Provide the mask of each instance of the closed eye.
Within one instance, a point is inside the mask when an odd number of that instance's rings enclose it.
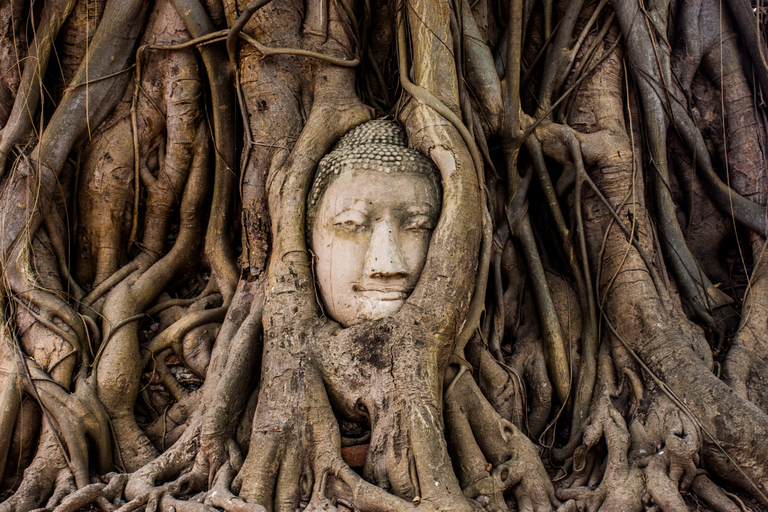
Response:
[[[427,215],[413,215],[408,217],[403,224],[402,229],[412,231],[430,231],[434,229],[434,223],[431,218]]]
[[[349,230],[354,230],[365,229],[367,222],[367,218],[363,213],[356,210],[350,210],[346,210],[338,214],[333,220],[334,227]]]
[[[349,227],[349,228],[353,227],[357,228],[358,227],[364,227],[364,225],[355,221],[351,220],[345,220],[347,221],[336,222],[335,221],[334,226],[341,227]]]

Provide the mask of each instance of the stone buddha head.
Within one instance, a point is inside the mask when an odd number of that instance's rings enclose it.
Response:
[[[432,232],[438,221],[441,209],[441,188],[435,166],[421,153],[408,147],[405,131],[393,121],[374,120],[349,131],[320,162],[308,199],[307,212],[308,244],[316,256],[315,273],[320,295],[327,314],[345,327],[391,315],[399,310],[416,285],[425,261]]]

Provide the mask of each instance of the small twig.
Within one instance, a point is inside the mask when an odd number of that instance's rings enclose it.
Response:
[[[133,64],[128,67],[116,72],[105,75],[101,77],[92,79],[87,81],[69,85],[64,91],[65,93],[76,89],[83,86],[87,86],[120,75],[129,71],[134,68],[137,64]]]

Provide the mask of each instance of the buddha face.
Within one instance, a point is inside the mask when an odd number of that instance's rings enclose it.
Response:
[[[328,315],[346,327],[368,320],[377,319],[397,313],[415,286],[424,264],[432,231],[437,223],[440,211],[440,196],[434,181],[423,174],[412,172],[399,172],[389,173],[354,168],[346,170],[328,186],[318,207],[311,236],[311,246],[317,258],[315,271],[321,297]]]

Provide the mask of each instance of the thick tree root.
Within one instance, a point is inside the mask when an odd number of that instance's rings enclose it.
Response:
[[[570,480],[571,487],[558,489],[557,496],[567,501],[558,511],[563,512],[576,510],[641,511],[652,503],[666,511],[685,512],[689,510],[680,492],[690,490],[719,510],[738,510],[735,504],[714,484],[697,470],[699,462],[700,432],[686,414],[664,397],[647,392],[643,404],[644,413],[636,414],[629,426],[607,397],[600,398],[593,406],[591,415],[583,431],[583,442],[574,455],[575,474]],[[606,460],[602,464],[592,462],[598,443],[603,443],[607,450]]]
[[[759,407],[768,415],[768,253],[763,239],[759,237],[753,245],[756,262],[747,296],[745,296],[741,325],[735,336],[723,366],[724,380],[738,393]]]
[[[483,395],[470,374],[463,372],[446,397],[444,413],[448,440],[452,451],[452,458],[465,496],[480,501],[488,501],[490,511],[507,510],[504,493],[514,487],[518,511],[546,511],[559,504],[538,453],[532,442],[514,425],[501,418]]]
[[[55,505],[65,496],[76,489],[73,476],[68,467],[67,462],[56,437],[47,420],[42,430],[37,453],[31,464],[24,472],[24,477],[19,487],[12,496],[0,504],[0,512],[26,512],[40,507],[50,498],[54,498]]]
[[[67,496],[60,503],[52,512],[75,512],[92,503],[96,503],[101,508],[107,512],[111,512],[118,508],[112,503],[122,495],[128,479],[128,475],[111,473],[104,476],[105,483],[97,482],[81,488]]]

